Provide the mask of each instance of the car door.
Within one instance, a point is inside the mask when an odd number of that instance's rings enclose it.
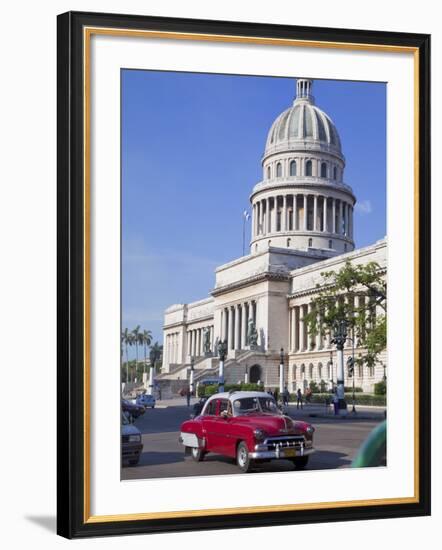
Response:
[[[219,400],[213,399],[207,404],[204,413],[205,414],[201,416],[201,420],[203,428],[204,436],[206,440],[206,450],[212,452],[216,452],[217,444],[216,437],[216,426],[217,416],[216,418],[217,402]]]

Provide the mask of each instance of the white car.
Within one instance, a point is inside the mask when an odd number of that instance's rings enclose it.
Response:
[[[145,406],[147,408],[154,408],[156,403],[156,400],[154,396],[148,394],[144,394],[139,396],[136,398],[136,404]]]

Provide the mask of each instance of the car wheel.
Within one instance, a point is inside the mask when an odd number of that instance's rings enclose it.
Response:
[[[303,456],[305,457],[300,457],[293,459],[293,462],[295,469],[303,469],[307,466],[309,458],[308,456]]]
[[[129,460],[128,463],[129,461],[129,465],[133,466],[138,464],[139,462],[139,458],[137,459]]]
[[[206,453],[199,448],[195,447],[192,447],[191,450],[191,455],[194,461],[199,462],[203,460]]]
[[[246,443],[242,441],[238,444],[236,458],[236,462],[238,466],[242,472],[246,473],[251,471],[253,465],[253,461],[249,458],[249,452]]]

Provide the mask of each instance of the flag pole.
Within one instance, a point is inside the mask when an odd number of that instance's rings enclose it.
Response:
[[[249,212],[248,214],[247,210],[244,210],[243,213],[243,234],[242,253],[243,257],[245,254],[245,228],[246,222],[250,217]]]

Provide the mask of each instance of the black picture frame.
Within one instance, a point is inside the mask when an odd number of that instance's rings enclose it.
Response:
[[[58,534],[67,538],[265,526],[430,515],[430,509],[430,290],[430,35],[342,29],[154,17],[97,13],[68,12],[58,16],[57,62],[58,200],[58,286],[57,290],[58,310],[58,386],[57,425],[58,481],[57,496]],[[419,383],[418,416],[419,442],[418,497],[415,502],[302,510],[186,517],[100,521],[89,521],[86,513],[85,454],[89,449],[84,435],[85,403],[90,396],[84,382],[85,332],[85,271],[88,267],[85,254],[84,131],[84,27],[93,27],[223,35],[338,43],[349,47],[353,44],[378,45],[413,48],[418,61],[419,121],[417,130],[418,150],[418,234],[418,341]]]

